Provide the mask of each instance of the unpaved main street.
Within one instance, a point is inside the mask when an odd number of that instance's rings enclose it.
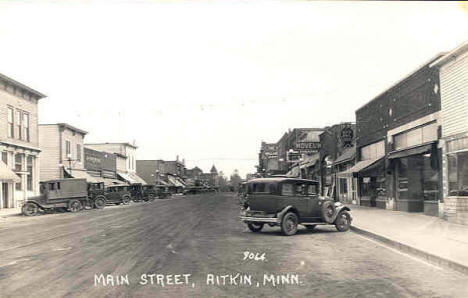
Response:
[[[208,297],[212,296],[307,297],[468,297],[467,276],[435,267],[396,252],[351,232],[339,233],[332,227],[319,227],[313,231],[300,230],[297,235],[290,237],[281,236],[278,228],[267,228],[261,233],[251,233],[238,219],[239,208],[233,193],[178,196],[171,199],[86,211],[74,214],[67,213],[46,215],[29,218],[18,216],[0,219],[0,297]],[[244,251],[265,254],[265,260],[244,259]],[[94,279],[102,275],[124,276],[119,286],[115,277],[113,287],[110,279]],[[280,276],[280,284],[274,284],[271,274]],[[207,284],[207,276],[214,281]]]

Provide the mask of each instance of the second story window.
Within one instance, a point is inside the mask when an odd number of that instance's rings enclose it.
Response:
[[[70,141],[66,140],[65,143],[65,148],[66,158],[71,157],[71,146]]]
[[[9,107],[8,108],[8,117],[7,115],[8,121],[8,130],[7,134],[9,138],[13,138],[14,136],[14,113],[13,108]]]
[[[23,112],[23,132],[22,136],[23,140],[29,142],[30,140],[29,123],[29,114]]]
[[[20,110],[16,110],[16,129],[16,135],[18,139],[22,139],[22,124],[21,126],[22,121],[21,112]]]

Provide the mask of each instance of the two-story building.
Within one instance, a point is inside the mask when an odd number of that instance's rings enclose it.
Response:
[[[56,124],[39,124],[39,142],[42,152],[40,156],[41,163],[40,176],[41,181],[74,177],[81,178],[81,174],[84,170],[84,138],[88,132],[65,123],[58,123]]]
[[[39,146],[38,127],[38,100],[46,96],[41,93],[0,73],[0,150],[1,154],[0,171],[0,208],[12,208],[17,207],[30,196],[39,194],[39,177],[40,169],[38,157],[40,152]]]
[[[137,173],[136,154],[137,146],[133,145],[129,143],[96,143],[90,144],[88,143],[84,145],[88,148],[98,151],[112,153],[116,154],[116,165],[117,175],[119,179],[127,183],[132,184],[140,183],[142,184],[146,184],[145,180],[139,177]]]
[[[442,154],[442,165],[443,181],[442,185],[443,201],[439,214],[444,217],[449,221],[461,224],[468,224],[468,41],[461,45],[432,63],[431,68],[439,69],[441,104],[441,110],[442,128],[441,132]]]
[[[442,55],[438,55],[401,80],[356,111],[356,165],[347,171],[357,178],[359,191],[358,195],[361,205],[411,212],[423,212],[428,215],[438,215],[438,203],[441,197],[440,186],[441,177],[439,165],[440,145],[438,141],[439,137],[440,117],[440,100],[438,71],[428,66]]]
[[[179,161],[178,156],[175,161],[155,160],[137,160],[137,172],[147,183],[156,184],[163,184],[168,185],[174,187],[180,192],[186,185],[184,179],[186,176],[186,170],[184,161]],[[199,178],[200,180],[201,175],[200,173]]]

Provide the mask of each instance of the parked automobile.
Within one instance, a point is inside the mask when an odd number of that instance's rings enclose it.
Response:
[[[334,202],[331,198],[325,197],[320,197],[318,193],[319,186],[317,181],[291,178],[262,178],[251,180],[247,182],[247,191],[246,198],[240,218],[245,223],[252,232],[260,232],[265,224],[272,226],[280,226],[282,233],[288,236],[296,234],[299,223],[309,229],[313,229],[318,225],[335,225],[336,229],[343,232],[349,230],[352,219],[349,213],[350,209],[338,202]]]
[[[166,186],[159,185],[155,185],[155,187],[154,187],[157,194],[157,198],[160,199],[164,199],[169,197],[172,196],[172,193],[170,192],[168,187]]]
[[[87,183],[86,179],[77,179],[71,178],[69,179],[61,179],[45,181],[40,183],[40,195],[28,199],[22,207],[22,213],[27,216],[36,215],[40,210],[49,211],[56,209],[65,209],[71,212],[76,212],[82,210],[85,205],[94,208],[104,208],[106,200],[101,189],[103,186],[99,183]]]
[[[101,209],[105,207],[107,199],[106,200],[105,191],[105,187],[103,182],[98,182],[100,183],[88,183],[87,189],[88,191],[88,197],[90,200],[91,204],[94,208]]]
[[[183,194],[185,195],[194,194],[198,194],[203,192],[203,188],[199,186],[192,186],[194,187],[189,187],[185,188]]]
[[[129,204],[131,197],[130,186],[126,185],[110,185],[112,186],[107,186],[105,189],[106,202],[112,204],[120,205],[121,204]]]
[[[132,184],[130,187],[131,197],[133,201],[152,201],[156,198],[157,194],[154,185],[153,185]]]

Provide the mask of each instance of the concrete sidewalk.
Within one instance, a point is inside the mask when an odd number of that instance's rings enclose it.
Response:
[[[427,216],[422,214],[393,211],[353,205],[349,205],[353,219],[352,225],[352,229],[356,232],[372,238],[404,252],[420,257],[430,262],[443,267],[447,267],[463,273],[468,274],[468,226],[453,224],[436,217]]]

